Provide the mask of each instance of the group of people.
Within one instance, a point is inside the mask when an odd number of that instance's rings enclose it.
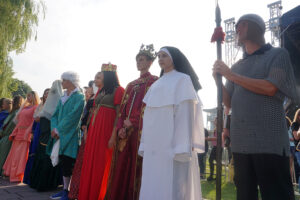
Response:
[[[8,176],[11,182],[24,182],[39,191],[51,190],[62,184],[64,189],[50,197],[51,199],[108,200],[202,200],[197,153],[205,153],[205,138],[202,113],[202,104],[197,92],[201,87],[197,76],[188,60],[180,50],[174,47],[164,46],[156,53],[152,45],[142,46],[135,58],[140,77],[129,83],[125,89],[120,85],[117,74],[117,66],[109,63],[103,65],[93,80],[85,90],[85,95],[79,85],[79,77],[77,73],[69,71],[62,74],[61,79],[54,81],[50,89],[46,89],[41,100],[35,92],[29,92],[24,103],[21,97],[14,97],[13,102],[8,99],[2,99],[0,118],[0,165],[3,175]],[[223,87],[223,103],[231,112],[230,136],[235,168],[235,181],[238,200],[258,200],[258,186],[263,200],[295,199],[289,169],[289,142],[283,105],[286,97],[297,100],[294,77],[288,54],[285,50],[266,44],[264,39],[265,25],[261,17],[250,13],[241,17],[235,26],[239,42],[244,50],[244,57],[230,68],[221,61],[216,61],[213,67],[213,77],[219,74],[228,79]],[[160,78],[150,74],[149,70],[156,57],[161,68]]]
[[[136,57],[137,68],[141,76],[127,85],[126,89],[120,86],[117,74],[117,66],[109,63],[104,64],[84,92],[79,86],[79,77],[77,73],[69,71],[62,74],[61,79],[54,81],[51,88],[45,90],[41,101],[35,92],[28,93],[25,103],[19,102],[19,111],[14,111],[7,117],[15,125],[6,136],[2,136],[0,143],[0,148],[5,148],[8,155],[1,156],[5,162],[3,166],[3,175],[9,177],[11,182],[23,182],[40,191],[55,189],[59,185],[63,184],[63,190],[51,196],[50,199],[80,199],[84,200],[117,199],[201,199],[200,179],[197,152],[204,151],[204,131],[202,115],[202,104],[197,92],[201,87],[197,76],[188,60],[180,50],[174,47],[162,47],[159,52],[155,52],[153,45],[142,46]],[[157,56],[162,69],[160,78],[150,74],[149,69]],[[3,105],[3,118],[9,114],[10,110],[5,99]],[[3,130],[7,128],[5,120]],[[2,144],[2,140],[6,142],[6,146]]]

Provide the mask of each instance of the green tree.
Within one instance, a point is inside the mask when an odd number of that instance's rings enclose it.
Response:
[[[12,60],[9,56],[10,52],[16,51],[16,53],[20,53],[25,50],[27,41],[29,41],[32,37],[37,38],[37,29],[39,18],[39,13],[45,14],[45,8],[44,4],[42,0],[0,0],[0,97],[9,97],[12,91],[8,91],[13,88],[10,87],[13,81],[13,64]]]
[[[11,94],[12,98],[13,97],[17,95],[21,95],[24,98],[26,98],[27,93],[33,90],[31,88],[28,84],[21,80],[15,79],[14,78],[10,86],[11,91],[14,91]]]
[[[6,57],[8,58],[4,61],[6,63],[1,66],[0,64],[0,97],[11,97],[11,95],[10,95],[13,90],[17,89],[13,84],[13,79],[12,77],[14,73],[13,74],[12,65],[12,61],[10,57]]]

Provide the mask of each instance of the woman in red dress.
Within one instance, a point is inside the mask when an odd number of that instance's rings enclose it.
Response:
[[[86,93],[86,98],[87,102],[85,108],[81,121],[81,129],[83,132],[83,136],[81,139],[81,144],[77,155],[76,162],[74,166],[71,182],[70,186],[70,190],[68,196],[69,200],[73,200],[78,199],[81,172],[84,154],[85,145],[87,136],[87,131],[89,126],[90,118],[92,114],[92,110],[94,102],[94,92],[89,92],[93,95],[87,97],[88,91],[89,90],[93,90],[93,87],[94,81],[90,81]],[[97,87],[97,88],[101,89],[102,87],[102,82],[100,81],[96,81],[95,83]],[[99,73],[98,73],[95,78],[96,80],[100,73]]]
[[[85,148],[82,168],[80,182],[79,194],[78,199],[81,200],[92,200],[103,199],[105,194],[109,174],[112,155],[112,148],[114,144],[116,133],[114,128],[116,124],[116,118],[123,95],[124,89],[120,87],[116,70],[116,65],[108,64],[103,64],[101,72],[96,75],[95,82],[97,86],[97,82],[102,82],[103,88],[97,92],[94,102],[94,113],[91,119],[89,126]]]

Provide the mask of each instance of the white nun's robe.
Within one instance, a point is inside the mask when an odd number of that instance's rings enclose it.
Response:
[[[172,72],[166,73],[150,87],[144,99],[146,106],[144,113],[142,135],[139,149],[139,153],[143,158],[143,164],[142,181],[140,193],[140,200],[202,200],[201,193],[200,179],[197,152],[204,152],[204,132],[201,102],[195,91],[190,77],[185,74],[173,70]]]

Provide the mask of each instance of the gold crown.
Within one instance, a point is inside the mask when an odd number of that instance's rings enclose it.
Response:
[[[117,65],[114,65],[110,63],[106,64],[102,64],[101,71],[109,71],[116,72],[117,68]]]
[[[153,60],[156,58],[157,54],[154,49],[154,48],[153,44],[147,45],[142,44],[140,48],[140,50],[136,57],[136,59],[139,55],[143,55],[147,56]]]

